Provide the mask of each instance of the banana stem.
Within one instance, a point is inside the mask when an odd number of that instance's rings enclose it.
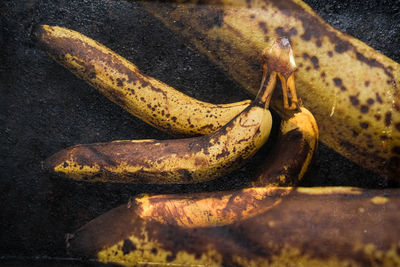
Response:
[[[271,46],[263,50],[262,56],[264,60],[263,70],[264,72],[262,80],[262,86],[265,82],[265,76],[267,71],[267,67],[270,69],[271,75],[274,70],[278,76],[281,82],[282,91],[283,95],[283,102],[285,110],[293,110],[298,109],[299,105],[294,81],[294,74],[296,67],[292,49],[289,40],[285,37],[281,37],[283,38],[278,38],[273,42]]]
[[[294,72],[290,74],[290,76],[286,79],[280,72],[278,75],[279,79],[280,78],[283,96],[284,109],[290,110],[294,110],[298,108],[299,106],[299,102],[296,91],[295,87],[294,76]]]
[[[273,71],[269,73],[268,72],[267,64],[265,62],[263,65],[263,74],[261,83],[260,88],[255,100],[255,103],[264,107],[265,108],[269,108],[270,101],[272,97],[272,95],[276,85],[277,72]],[[268,74],[268,79],[267,77]]]

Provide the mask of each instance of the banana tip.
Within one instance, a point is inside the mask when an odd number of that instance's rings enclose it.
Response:
[[[47,173],[51,172],[51,169],[49,163],[48,165],[48,161],[47,159],[42,161],[41,162],[41,169],[42,171]]]
[[[56,155],[53,155],[49,157],[42,161],[41,162],[41,170],[46,173],[54,173],[54,167],[58,165],[59,163],[59,162],[55,156]]]
[[[42,36],[44,32],[44,30],[43,25],[39,24],[34,24],[30,33],[30,37],[33,42],[40,42]]]

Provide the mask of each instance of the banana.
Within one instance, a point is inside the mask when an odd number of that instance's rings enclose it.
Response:
[[[263,76],[259,93],[253,102],[243,111],[227,124],[212,134],[191,138],[167,140],[131,140],[83,145],[79,145],[65,149],[55,154],[46,160],[44,165],[47,169],[74,179],[95,182],[122,182],[155,184],[176,183],[193,183],[207,181],[223,175],[234,169],[243,165],[246,159],[250,158],[267,140],[271,131],[272,119],[268,106],[275,86],[278,75],[285,71],[293,73],[295,69],[290,44],[287,39],[281,38],[262,54],[265,59]]]
[[[42,48],[58,63],[66,68],[98,90],[112,101],[130,113],[156,128],[175,136],[202,135],[214,132],[221,127],[226,124],[250,104],[250,100],[227,104],[212,104],[196,100],[155,79],[144,74],[135,65],[101,44],[78,32],[57,26],[41,25],[35,31],[35,38]]]
[[[131,203],[120,206],[96,218],[68,236],[67,247],[70,256],[92,259],[106,263],[116,263],[124,266],[143,265],[162,265],[249,266],[398,266],[400,262],[400,189],[375,190],[346,187],[307,188],[306,187],[274,189],[292,192],[282,198],[279,193],[269,198],[282,200],[277,206],[255,217],[225,226],[198,228],[185,228],[142,219],[136,213],[136,207]]]
[[[279,196],[285,196],[291,192],[291,187],[284,191],[276,186],[296,186],[304,175],[310,164],[318,143],[318,129],[315,119],[307,109],[300,107],[296,112],[287,112],[287,117],[281,123],[279,138],[277,142],[264,160],[255,180],[251,183],[251,187],[231,192],[214,192],[186,194],[152,195],[154,196],[142,195],[133,200],[136,208],[136,212],[142,219],[156,221],[160,223],[192,228],[225,225],[244,220],[258,215],[278,205],[282,200]]]
[[[175,33],[177,38],[206,55],[246,89],[255,94],[254,88],[259,74],[254,71],[260,60],[257,56],[276,34],[288,37],[292,45],[295,59],[298,65],[296,84],[300,98],[303,99],[305,107],[313,113],[319,125],[322,142],[354,162],[380,175],[384,179],[400,182],[400,89],[400,65],[358,40],[340,32],[329,25],[301,0],[220,0],[171,2],[149,1],[140,1],[146,10],[156,17]],[[279,112],[283,111],[282,106],[273,99],[271,107]]]

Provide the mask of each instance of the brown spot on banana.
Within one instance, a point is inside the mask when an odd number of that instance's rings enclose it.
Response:
[[[357,96],[350,96],[349,98],[353,106],[358,106],[359,105],[359,101]]]
[[[387,113],[386,111],[385,118],[385,124],[388,128],[392,123],[392,114],[389,110]]]
[[[294,266],[301,264],[305,266],[360,266],[379,265],[396,266],[400,260],[400,231],[399,227],[400,193],[399,189],[372,190],[341,187],[332,187],[328,188],[282,188],[282,190],[291,190],[290,194],[283,196],[271,196],[271,199],[281,199],[279,205],[255,217],[225,226],[216,227],[186,228],[163,224],[150,220],[144,220],[136,214],[137,209],[136,205],[123,205],[108,212],[91,221],[68,237],[68,251],[71,256],[130,266],[149,262],[161,264],[170,264],[226,266],[242,265],[247,266],[285,265]]]
[[[400,122],[400,111],[395,107],[400,101],[399,87],[400,81],[399,64],[384,56],[358,40],[338,31],[326,23],[307,5],[299,0],[280,1],[276,0],[250,1],[251,9],[247,8],[248,2],[244,0],[234,1],[186,1],[182,4],[142,1],[143,6],[176,33],[177,37],[206,55],[249,91],[255,93],[255,82],[260,75],[252,70],[255,62],[259,62],[256,56],[277,33],[274,29],[280,28],[280,34],[286,34],[294,28],[298,34],[289,35],[297,63],[300,67],[297,73],[296,86],[305,106],[314,114],[320,127],[320,134],[322,142],[351,160],[375,172],[398,181],[400,169],[394,170],[388,167],[393,155],[390,148],[400,144],[400,132],[385,120],[376,120],[376,116],[384,116],[390,112],[394,123]],[[206,28],[199,23],[200,18],[216,7],[224,12],[223,20],[218,27]],[[367,109],[354,104],[350,96],[357,96],[359,104],[363,105],[371,98],[377,99],[375,104]],[[347,146],[343,146],[343,137],[359,149],[349,151]],[[363,131],[373,137],[368,141],[363,135],[353,136],[354,131],[359,132]],[[383,144],[380,137],[383,132],[392,138]],[[272,107],[278,111],[283,112],[280,103],[273,101]],[[190,11],[193,6],[200,6],[203,12],[199,14]],[[260,22],[264,22],[268,32],[259,27]],[[314,58],[314,64],[310,59],[314,56],[318,58],[318,63]],[[308,59],[303,58],[302,54],[308,54]],[[373,153],[379,157],[370,158]],[[322,80],[321,73],[325,74]]]
[[[343,84],[341,79],[336,77],[332,79],[334,80],[333,81],[336,87],[339,87],[342,91],[346,91],[347,89]]]
[[[97,89],[115,103],[134,115],[140,118],[154,127],[174,135],[201,135],[213,132],[227,123],[249,105],[251,101],[247,100],[229,104],[212,104],[196,100],[151,77],[144,74],[133,64],[99,43],[80,33],[61,27],[42,25],[36,31],[36,38],[42,47],[54,60]],[[195,112],[200,110],[206,110],[209,112]]]

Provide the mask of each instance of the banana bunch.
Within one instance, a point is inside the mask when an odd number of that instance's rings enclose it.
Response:
[[[204,127],[190,127],[196,121],[206,121],[214,127],[220,124],[221,117],[214,114],[224,114],[221,110],[229,109],[228,116],[239,107],[243,108],[231,121],[212,133],[197,137],[167,140],[127,140],[74,146],[58,152],[46,160],[44,165],[49,170],[73,179],[95,182],[118,182],[159,184],[176,183],[195,183],[217,178],[243,165],[268,139],[272,125],[272,118],[268,107],[278,76],[282,83],[284,102],[288,109],[296,109],[295,114],[308,112],[296,105],[297,101],[293,81],[295,67],[292,50],[287,39],[281,38],[263,53],[265,64],[259,93],[254,101],[249,104],[242,102],[226,106],[205,104],[180,93],[150,77],[140,83],[134,82],[133,76],[143,76],[135,66],[96,42],[76,32],[62,28],[44,25],[36,31],[37,38],[50,55],[80,77],[85,78],[107,96],[118,95],[117,103],[136,114],[136,105],[142,102],[136,98],[142,95],[151,94],[147,97],[150,106],[156,105],[169,116],[164,118],[166,122],[176,121],[182,110],[179,106],[184,105],[186,109],[190,109],[187,104],[192,104],[204,114],[209,114],[208,118],[197,117],[193,121],[191,117],[180,123],[169,125],[168,130],[176,130],[180,134],[189,128],[200,130]],[[161,111],[147,108],[141,110],[141,118],[148,118]],[[115,79],[125,82],[125,87],[106,83]],[[290,122],[287,126],[283,126],[283,131],[296,130]],[[308,147],[309,151],[308,160],[315,149]],[[176,102],[169,102],[169,96],[177,98]],[[311,136],[317,136],[315,124]],[[314,120],[309,113],[303,118]],[[160,119],[148,123],[164,122]],[[292,113],[289,117],[297,117]],[[94,57],[93,53],[101,54]],[[113,57],[108,60],[106,55]],[[124,78],[129,76],[131,81]],[[136,94],[129,94],[133,90]],[[158,86],[156,91],[154,86]]]
[[[304,175],[310,164],[318,143],[318,127],[313,116],[297,98],[294,80],[295,65],[291,48],[287,39],[281,38],[263,52],[263,74],[259,93],[254,101],[249,104],[243,102],[238,105],[248,105],[228,123],[213,133],[198,137],[160,141],[150,140],[118,141],[107,143],[74,146],[58,152],[45,161],[47,168],[57,173],[62,173],[70,178],[89,181],[135,182],[148,183],[175,183],[204,181],[223,174],[253,154],[268,138],[272,120],[267,108],[278,77],[281,82],[284,110],[277,140],[255,178],[251,183],[251,187],[231,192],[217,192],[186,195],[143,195],[135,198],[128,206],[135,207],[129,215],[116,216],[114,221],[125,225],[124,217],[140,229],[140,222],[159,225],[158,229],[166,230],[176,226],[191,229],[206,227],[224,226],[246,221],[261,215],[281,204],[283,197],[289,195],[295,188],[275,186],[295,186]],[[57,27],[43,26],[37,33],[38,39],[53,58],[82,78],[88,81],[106,95],[112,95],[121,88],[112,84],[100,86],[100,80],[93,81],[97,76],[112,77],[114,71],[121,68],[103,68],[96,60],[82,60],[86,48],[97,46],[106,49],[88,38],[69,30]],[[171,259],[151,240],[133,235],[124,240],[122,246],[104,246],[93,258],[105,262],[113,262],[129,266],[139,264],[143,261],[163,264],[168,262],[173,263],[193,264],[199,261],[186,256],[184,261]],[[99,231],[96,220],[88,226],[69,236],[69,247],[74,256],[93,256],[86,251],[86,244],[97,250],[96,245],[82,242],[81,238],[92,231]],[[127,101],[133,97],[129,94],[118,94],[119,100],[115,102],[128,110],[134,110],[137,103]],[[64,45],[70,43],[67,38],[76,38],[86,43],[63,50]],[[188,125],[171,124],[168,129],[180,134]],[[104,74],[84,76],[87,70],[104,69]],[[73,67],[76,60],[81,60],[83,68],[78,70]],[[139,75],[139,70],[130,63],[132,74]],[[158,81],[150,77],[146,77],[149,86]],[[172,88],[165,86],[160,88],[170,95]],[[141,255],[131,254],[131,249],[141,251]],[[208,162],[208,168],[195,162]],[[201,256],[206,264],[211,263],[207,257]],[[168,110],[169,106],[158,105],[163,110]],[[212,117],[208,117],[208,123],[214,123]],[[110,240],[104,236],[112,244],[121,240]],[[63,39],[55,39],[65,33]],[[134,213],[137,219],[130,218]],[[144,109],[151,113],[155,110]],[[111,226],[106,219],[105,225]],[[102,235],[96,232],[96,238]],[[107,51],[108,56],[113,52]],[[129,222],[125,227],[130,227]]]
[[[105,262],[112,262],[124,266],[161,265],[194,266],[361,266],[400,266],[400,227],[400,189],[375,190],[346,187],[308,188],[270,187],[269,193],[263,188],[253,188],[254,196],[260,196],[265,199],[253,199],[254,202],[264,203],[269,210],[252,217],[226,225],[215,227],[183,227],[172,224],[163,224],[157,220],[142,219],[136,211],[141,207],[131,203],[115,208],[89,222],[72,234],[68,235],[67,246],[70,255]],[[231,201],[235,201],[236,196],[232,194]]]
[[[221,67],[233,78],[251,93],[257,93],[254,89],[260,75],[255,69],[260,61],[258,55],[273,39],[275,35],[288,36],[292,45],[296,62],[298,66],[296,87],[307,108],[314,114],[320,127],[321,141],[328,146],[354,162],[386,178],[399,182],[400,172],[400,79],[400,65],[358,40],[340,32],[329,25],[306,4],[300,0],[219,0],[193,1],[140,1],[143,6],[175,33],[176,37],[209,57],[213,62]],[[272,100],[272,108],[280,112],[284,111],[281,104]]]
[[[297,96],[296,87],[300,88],[300,96],[312,111],[318,114],[317,118],[322,125],[323,140],[339,151],[334,140],[349,137],[349,130],[355,135],[353,150],[348,156],[357,162],[385,168],[380,172],[388,176],[398,173],[393,164],[400,158],[396,155],[396,134],[385,132],[385,145],[375,147],[376,130],[393,128],[397,123],[395,110],[385,117],[386,127],[376,126],[369,116],[378,110],[388,114],[388,100],[381,91],[377,92],[373,103],[366,98],[368,94],[352,87],[363,77],[375,93],[376,83],[392,75],[392,96],[396,98],[396,64],[380,55],[373,54],[375,62],[363,44],[341,35],[326,25],[306,6],[297,0],[283,2],[246,1],[244,10],[241,2],[219,1],[209,6],[200,5],[144,2],[146,6],[169,26],[176,29],[190,24],[194,33],[182,28],[180,34],[223,66],[236,79],[254,92],[254,82],[261,78],[261,85],[255,100],[223,105],[216,105],[197,101],[142,73],[136,66],[100,44],[76,32],[62,28],[43,25],[36,32],[38,40],[53,59],[96,88],[114,102],[129,112],[161,130],[174,135],[204,135],[197,137],[168,140],[127,140],[76,146],[60,151],[47,159],[45,165],[49,170],[77,180],[111,182],[156,183],[189,183],[207,181],[238,167],[261,147],[269,137],[272,121],[268,107],[277,78],[282,88],[283,105],[275,99],[273,104],[281,117],[279,136],[269,152],[257,175],[251,181],[251,187],[234,191],[209,193],[138,196],[126,205],[116,208],[95,219],[67,237],[67,247],[70,255],[128,266],[137,265],[204,265],[221,266],[242,265],[246,266],[283,265],[327,266],[400,265],[399,194],[398,190],[364,190],[356,188],[293,188],[307,171],[317,146],[319,134],[316,121]],[[349,61],[345,52],[355,53],[360,63],[354,67],[354,85],[349,77],[327,66],[324,56],[313,56],[319,48],[343,64]],[[346,106],[347,94],[356,92],[356,104],[363,114],[357,123],[368,120],[367,127],[356,128],[353,114],[343,115],[347,111],[353,111]],[[328,119],[321,120],[327,108],[332,88],[337,89]],[[297,46],[293,55],[288,39],[271,40],[275,34],[288,36]],[[377,160],[372,157],[360,142],[368,138],[369,149],[376,149]],[[261,62],[260,57],[264,64],[262,77],[255,73],[254,66]],[[300,29],[296,21],[314,21],[312,32],[305,23]],[[281,21],[282,27],[271,34],[269,26]],[[294,80],[295,60],[299,63],[298,79]],[[236,51],[237,58],[229,58],[224,51]],[[330,117],[339,121],[330,129]],[[364,101],[368,103],[368,113],[363,111]],[[333,129],[343,129],[342,134],[332,133]],[[269,13],[271,22],[263,21]],[[304,48],[299,47],[299,38],[304,43]],[[306,69],[312,63],[314,70]],[[363,64],[370,66],[366,72]],[[321,71],[317,76],[313,70]]]

